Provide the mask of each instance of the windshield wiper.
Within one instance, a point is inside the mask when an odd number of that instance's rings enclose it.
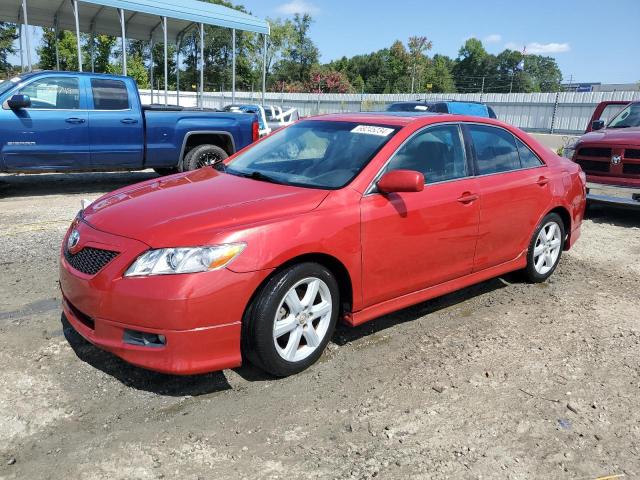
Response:
[[[278,184],[282,184],[282,182],[275,178],[258,171],[246,172],[235,171],[231,171],[227,170],[227,174],[228,173],[246,178]]]

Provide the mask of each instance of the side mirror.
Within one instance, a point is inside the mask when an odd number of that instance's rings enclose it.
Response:
[[[423,174],[419,172],[410,170],[396,170],[385,173],[378,181],[377,186],[378,190],[383,193],[412,192],[419,192],[423,190],[425,181]]]
[[[31,106],[31,100],[28,95],[20,94],[16,94],[11,97],[7,102],[8,107],[13,110],[19,110],[17,109],[27,108]]]
[[[595,131],[604,128],[605,124],[604,120],[596,120],[592,122],[592,130]]]

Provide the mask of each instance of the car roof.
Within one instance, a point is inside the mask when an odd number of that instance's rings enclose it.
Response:
[[[304,120],[317,120],[334,121],[353,122],[380,125],[395,126],[404,127],[415,123],[419,126],[438,123],[457,122],[462,122],[481,123],[500,126],[512,131],[514,127],[495,119],[464,114],[456,114],[425,112],[357,112],[355,113],[339,113],[322,115],[304,118]]]

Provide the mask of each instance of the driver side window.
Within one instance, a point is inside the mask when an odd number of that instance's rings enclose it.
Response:
[[[413,170],[423,173],[427,184],[467,177],[468,172],[464,146],[458,125],[441,125],[426,128],[409,140],[397,151],[385,171],[400,170]]]
[[[47,78],[38,79],[22,88],[18,93],[28,95],[31,100],[31,104],[30,109],[63,109],[67,110],[80,108],[80,100],[79,83],[78,78],[70,77],[45,77]]]

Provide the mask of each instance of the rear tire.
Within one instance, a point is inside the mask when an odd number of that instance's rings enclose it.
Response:
[[[209,144],[204,144],[195,147],[186,154],[182,162],[182,170],[187,171],[194,170],[201,167],[210,166],[220,162],[229,157],[225,150],[217,146]]]
[[[319,359],[334,332],[339,310],[339,289],[336,280],[328,269],[316,263],[302,263],[285,269],[273,276],[258,293],[247,311],[243,320],[243,357],[260,368],[275,376],[283,377],[298,373],[306,369]]]
[[[527,254],[527,265],[524,271],[525,278],[532,283],[539,283],[543,282],[551,276],[555,270],[560,260],[565,240],[565,226],[560,216],[555,213],[550,213],[544,217],[536,229],[530,242]]]

